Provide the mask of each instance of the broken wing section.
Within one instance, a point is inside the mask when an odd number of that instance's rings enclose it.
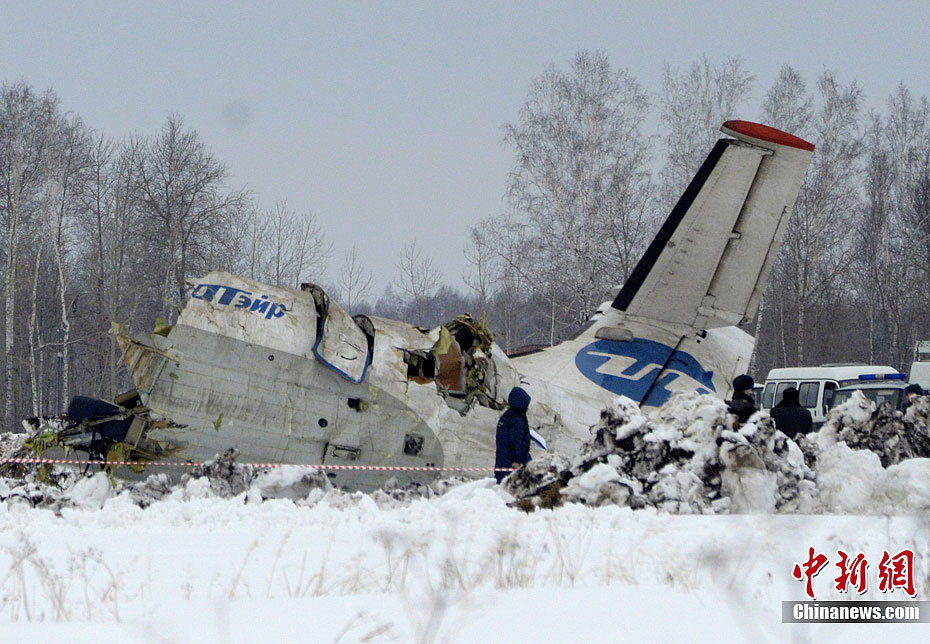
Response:
[[[707,329],[740,324],[753,316],[765,286],[814,147],[808,142],[773,128],[743,121],[727,121],[721,130],[735,138],[718,141],[614,301],[613,307],[634,316],[701,329]]]

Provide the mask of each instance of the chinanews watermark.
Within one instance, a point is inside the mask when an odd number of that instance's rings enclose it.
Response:
[[[883,550],[873,577],[869,575],[869,562],[864,553],[848,553],[838,548],[833,566],[837,574],[832,580],[831,589],[842,594],[862,595],[868,590],[870,581],[875,581],[879,592],[889,596],[889,600],[873,601],[856,600],[838,601],[816,601],[815,580],[824,570],[828,570],[829,557],[810,546],[806,560],[794,564],[791,575],[794,580],[804,584],[804,589],[809,601],[782,601],[782,622],[790,623],[930,623],[930,601],[915,601],[917,593],[914,581],[915,557],[913,550],[904,549],[896,553]]]

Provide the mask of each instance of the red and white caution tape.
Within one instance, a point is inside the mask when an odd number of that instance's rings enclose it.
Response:
[[[512,468],[449,467],[413,466],[342,465],[334,464],[294,464],[272,463],[240,463],[258,469],[265,469],[291,466],[325,470],[397,471],[426,472],[512,472]],[[195,467],[207,465],[207,463],[156,461],[120,461],[98,460],[60,459],[30,458],[6,458],[0,457],[0,463],[33,464],[124,466],[149,466],[180,467]]]

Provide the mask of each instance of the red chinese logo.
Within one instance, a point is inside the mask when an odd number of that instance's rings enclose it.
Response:
[[[883,592],[890,592],[897,588],[901,588],[907,595],[914,597],[916,593],[913,577],[914,552],[909,549],[905,549],[892,556],[885,549],[878,567],[879,590]]]
[[[866,592],[867,588],[867,581],[866,574],[868,563],[863,553],[859,553],[851,559],[843,550],[836,550],[841,560],[835,564],[840,569],[840,573],[835,579],[835,590],[846,593],[851,583],[859,595]]]
[[[893,556],[885,549],[877,570],[878,590],[883,593],[891,592],[898,588],[911,597],[916,597],[916,588],[914,582],[914,552],[910,549],[904,549]],[[851,589],[860,595],[866,592],[868,588],[867,572],[869,564],[864,554],[860,552],[853,556],[838,548],[837,553],[839,559],[834,565],[840,570],[834,581],[835,590],[845,593]],[[799,581],[805,581],[805,592],[810,599],[816,599],[812,581],[828,563],[828,556],[816,552],[815,547],[810,547],[807,560],[802,563],[795,563],[792,572],[793,578]]]
[[[825,555],[816,553],[814,548],[810,546],[808,560],[803,564],[795,563],[792,574],[795,579],[800,581],[806,575],[806,593],[811,599],[815,599],[812,580],[821,570],[827,564],[828,559]]]

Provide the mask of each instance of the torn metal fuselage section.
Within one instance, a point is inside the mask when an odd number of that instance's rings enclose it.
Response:
[[[223,272],[213,272],[191,285],[191,296],[168,334],[131,339],[122,328],[113,327],[130,375],[147,413],[153,418],[170,419],[171,425],[145,426],[144,438],[171,447],[177,459],[206,460],[231,447],[239,449],[241,461],[260,463],[434,467],[490,467],[494,460],[496,424],[510,389],[519,383],[519,375],[482,325],[465,315],[442,327],[426,331],[404,323],[371,316],[351,317],[317,285],[305,284],[300,291],[274,287]],[[355,489],[375,489],[393,476],[400,484],[436,478],[432,472],[353,470],[329,471],[333,483]],[[544,404],[534,409],[533,425],[554,427],[560,420]]]

